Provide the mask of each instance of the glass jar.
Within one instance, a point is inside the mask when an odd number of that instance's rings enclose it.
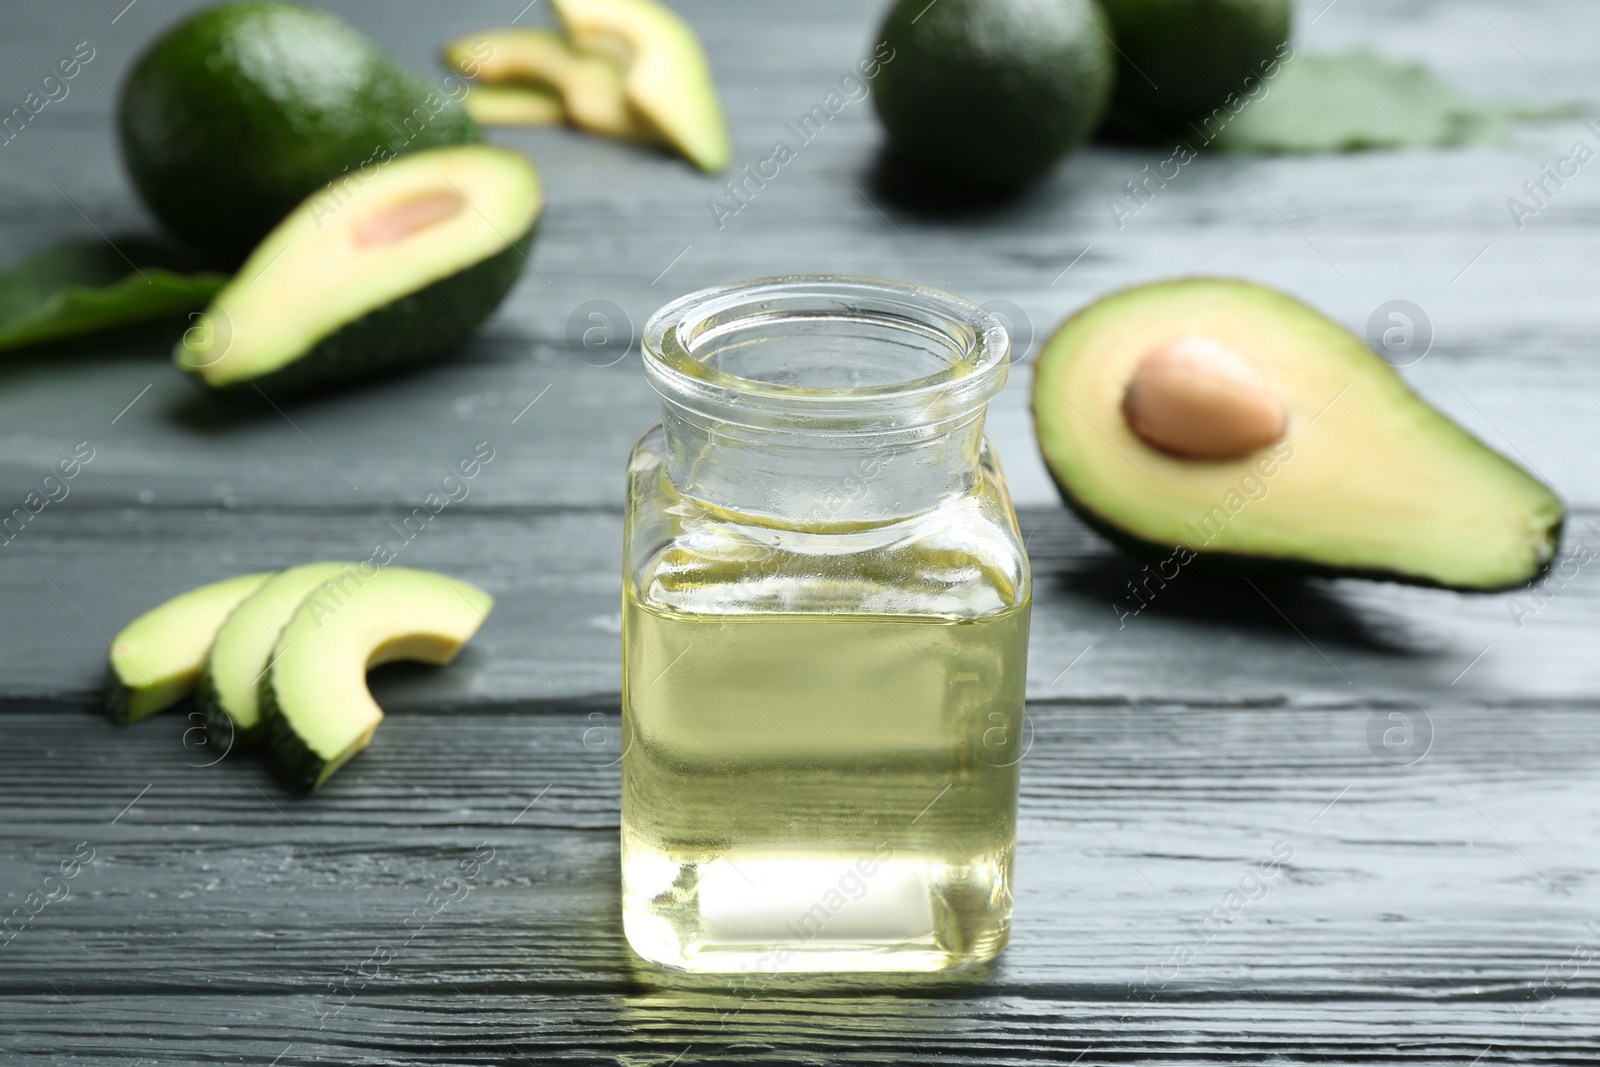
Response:
[[[819,276],[768,279],[706,290],[668,303],[644,328],[644,372],[663,399],[663,422],[643,436],[631,456],[624,556],[622,826],[624,932],[636,953],[660,964],[696,972],[936,970],[989,960],[1008,938],[1031,586],[1030,571],[1000,467],[983,436],[985,406],[1006,381],[1009,342],[1002,324],[975,304],[934,290],[881,280]]]

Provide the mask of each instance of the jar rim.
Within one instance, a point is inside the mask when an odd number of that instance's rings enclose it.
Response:
[[[1011,342],[1000,319],[975,303],[943,291],[911,283],[868,277],[820,274],[776,276],[720,285],[685,294],[661,307],[647,322],[642,334],[645,377],[667,402],[723,421],[804,432],[893,430],[944,422],[979,411],[1005,384]],[[937,370],[886,383],[840,387],[799,385],[736,374],[707,363],[695,341],[731,324],[757,322],[782,309],[781,323],[804,317],[811,325],[831,319],[843,324],[871,322],[874,326],[921,336],[926,354],[937,350],[945,362]]]

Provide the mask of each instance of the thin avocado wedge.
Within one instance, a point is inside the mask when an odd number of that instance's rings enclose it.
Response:
[[[1044,459],[1067,503],[1094,528],[1140,555],[1177,556],[1180,566],[1196,556],[1333,576],[1373,577],[1471,591],[1491,591],[1520,586],[1538,575],[1555,554],[1565,509],[1550,489],[1430,406],[1359,339],[1305,304],[1273,289],[1243,281],[1193,277],[1145,285],[1108,296],[1071,317],[1042,349],[1034,374],[1033,413]]]
[[[567,118],[567,112],[558,93],[533,86],[513,85],[484,85],[473,89],[463,102],[469,114],[479,123],[486,126],[541,126],[562,124]]]
[[[575,125],[592,132],[638,141],[659,142],[653,127],[636,112],[626,97],[622,68],[613,58],[576,51],[564,35],[550,29],[508,28],[469,35],[451,42],[444,49],[444,62],[464,74],[469,72],[483,86],[468,94],[469,109],[483,107],[483,102],[471,103],[487,89],[541,89],[558,94],[562,113]],[[488,106],[505,107],[509,97],[488,98]]]
[[[280,0],[212,5],[184,19],[154,42],[135,63],[121,92],[117,126],[125,165],[143,200],[172,234],[237,261],[305,197],[351,171],[417,150],[482,141],[482,132],[453,97],[449,84],[425,79],[401,67],[362,34],[328,12]]]
[[[196,702],[205,717],[207,729],[214,738],[231,738],[234,745],[256,743],[263,734],[259,699],[262,680],[284,627],[306,598],[321,590],[336,594],[340,586],[359,581],[353,562],[320,562],[291,567],[271,577],[234,608],[216,634],[205,660],[196,691]]]
[[[623,65],[626,98],[665,140],[708,174],[726,169],[732,155],[732,146],[710,68],[694,30],[672,10],[654,0],[555,0],[555,8],[577,49],[615,58]]]
[[[263,683],[261,702],[273,753],[288,776],[306,789],[316,789],[368,743],[383,716],[366,685],[366,671],[374,666],[403,659],[445,665],[477,631],[493,606],[493,597],[470,584],[435,573],[391,566],[363,576],[358,569],[349,585],[313,594],[301,604],[281,633]]]
[[[501,301],[525,267],[544,198],[539,173],[525,157],[511,150],[486,144],[411,153],[386,165],[367,167],[308,199],[268,235],[174,350],[176,364],[214,390],[253,385],[263,390],[292,390],[363,378],[436,355],[467,338]]]
[[[172,706],[191,694],[205,657],[216,634],[234,608],[271,578],[271,573],[254,573],[209,584],[176,596],[130,622],[113,639],[109,655],[108,710],[114,720],[131,724]]]

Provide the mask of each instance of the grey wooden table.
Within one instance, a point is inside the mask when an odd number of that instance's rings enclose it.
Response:
[[[1186,577],[1121,626],[1115,609],[1132,568],[1059,507],[1030,440],[1024,370],[993,406],[989,430],[1007,467],[1037,574],[1014,940],[984,972],[921,982],[778,981],[756,992],[668,980],[630,960],[619,929],[616,750],[622,467],[631,442],[656,416],[627,334],[665,299],[705,284],[783,272],[846,272],[912,279],[1008,306],[1022,350],[1095,294],[1158,276],[1201,272],[1255,277],[1297,293],[1359,331],[1383,303],[1405,298],[1426,312],[1432,349],[1403,373],[1431,400],[1553,483],[1573,508],[1567,545],[1600,546],[1599,359],[1600,174],[1591,163],[1519,229],[1505,203],[1578,140],[1600,141],[1576,119],[1520,129],[1500,148],[1310,159],[1202,158],[1119,227],[1107,199],[1165,153],[1091,148],[1022,200],[966,212],[915,201],[880,174],[870,103],[853,102],[721,227],[708,204],[720,185],[671,159],[558,129],[498,134],[539,161],[550,201],[531,271],[478,339],[447,362],[370,388],[274,409],[219,412],[170,369],[161,330],[0,363],[0,504],[7,510],[81,440],[95,459],[0,556],[0,907],[15,908],[66,861],[78,876],[0,951],[0,1059],[7,1063],[1027,1063],[1371,1062],[1592,1064],[1600,1059],[1600,582],[1593,563],[1522,596],[1477,597],[1355,582],[1269,584]],[[283,794],[259,762],[206,750],[181,712],[122,731],[97,712],[107,636],[149,605],[200,581],[317,558],[363,558],[479,440],[496,452],[471,489],[403,549],[402,562],[464,575],[499,597],[491,626],[448,672],[391,668],[373,682],[389,716],[372,747],[311,800]],[[97,0],[0,8],[0,109],[8,109],[81,41],[95,53],[69,90],[0,150],[0,249],[8,259],[60,238],[151,229],[118,164],[109,119],[126,64],[185,4]],[[1600,101],[1600,8],[1577,0],[1315,0],[1301,7],[1297,43],[1321,51],[1360,43],[1425,62],[1485,97]],[[708,41],[743,163],[757,161],[872,48],[877,2],[682,3]],[[329,4],[419,70],[447,36],[511,21],[523,1],[351,3]],[[435,910],[444,879],[487,844],[494,857],[466,897]],[[619,343],[587,350],[575,337],[608,307]],[[1288,859],[1273,878],[1251,876],[1262,858]]]

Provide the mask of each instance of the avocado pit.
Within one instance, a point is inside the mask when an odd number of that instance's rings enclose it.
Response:
[[[392,245],[414,233],[437,224],[459,213],[467,205],[462,196],[454,190],[439,190],[393,203],[359,221],[353,228],[355,242],[359,248],[367,249]]]
[[[1229,460],[1254,452],[1282,438],[1287,425],[1287,412],[1263,374],[1237,351],[1209,337],[1187,336],[1157,345],[1142,358],[1124,396],[1122,411],[1130,430],[1152,447],[1186,459]]]

